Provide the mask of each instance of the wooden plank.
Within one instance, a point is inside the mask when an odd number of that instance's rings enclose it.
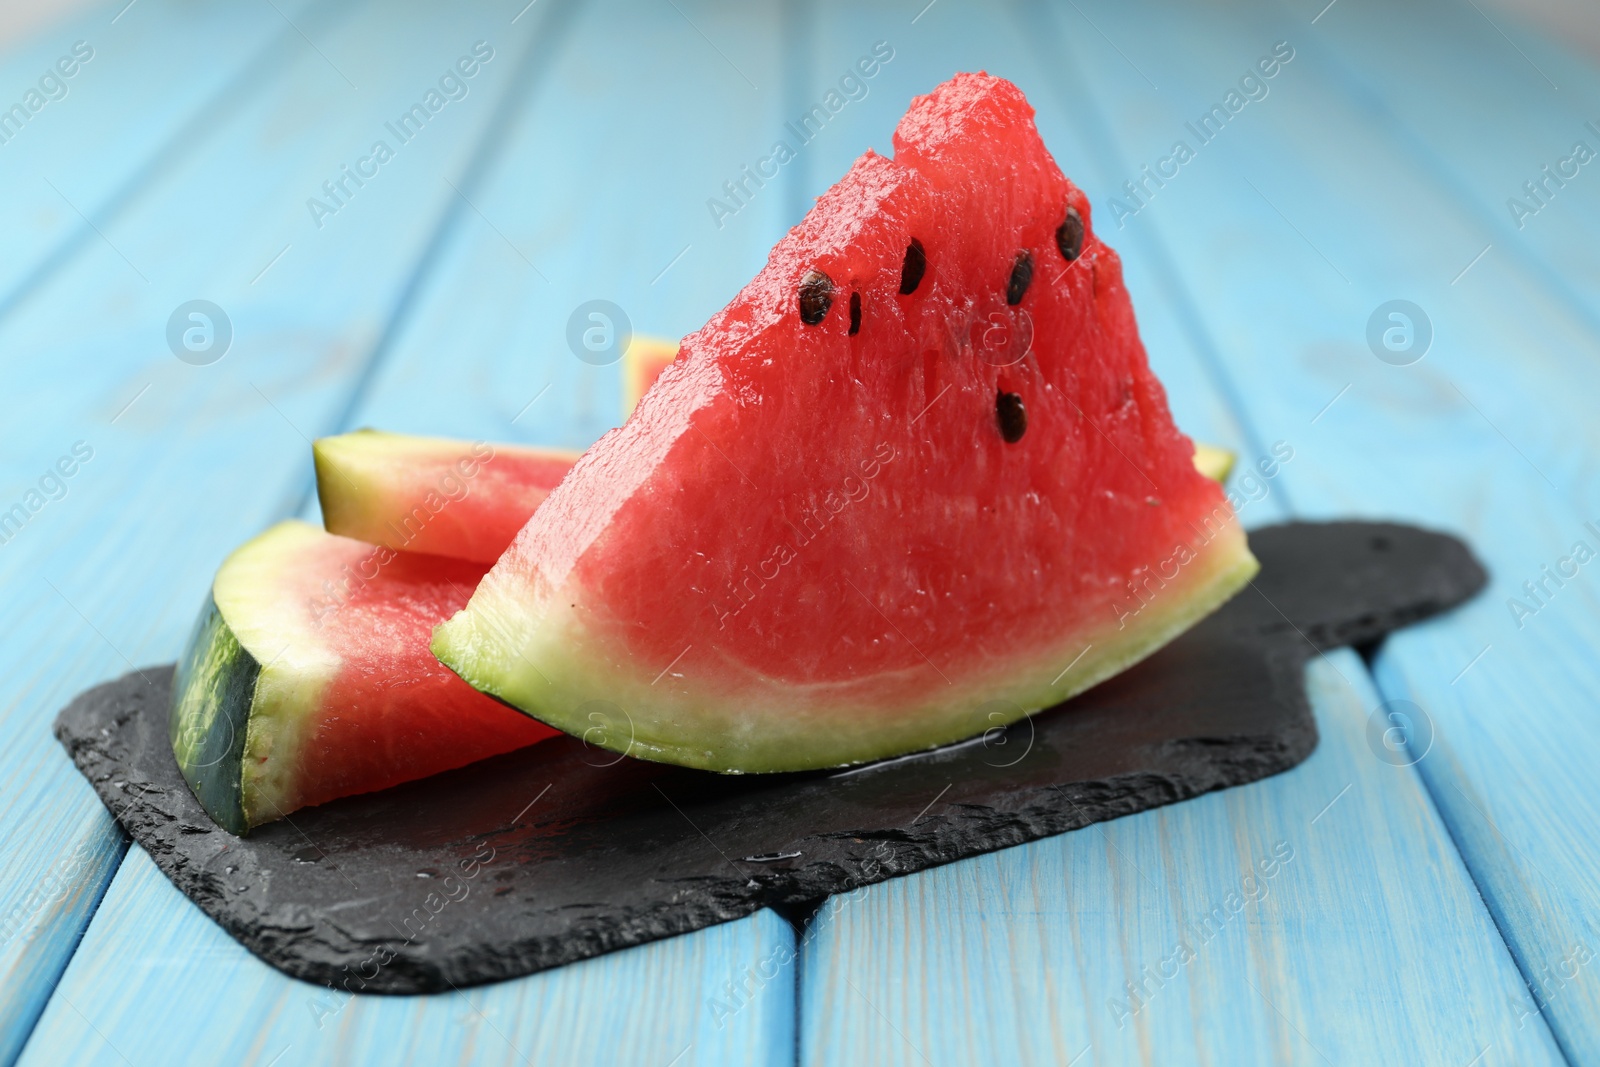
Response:
[[[1592,328],[1600,321],[1600,262],[1591,252],[1600,235],[1600,183],[1574,147],[1581,142],[1592,160],[1600,157],[1600,117],[1587,106],[1600,95],[1600,71],[1591,59],[1561,50],[1512,18],[1436,0],[1383,8],[1350,5],[1317,21],[1316,33],[1303,38],[1307,62],[1316,65],[1379,127],[1388,127],[1395,147],[1437,178],[1440,190],[1475,211],[1489,256],[1509,256],[1548,290],[1584,310]],[[1426,36],[1429,48],[1407,48],[1404,42]],[[1492,71],[1489,77],[1465,77],[1465,71]]]
[[[1600,1057],[1600,980],[1591,964],[1600,894],[1591,878],[1600,850],[1590,831],[1598,800],[1586,768],[1600,753],[1600,730],[1593,721],[1591,650],[1600,639],[1600,604],[1579,573],[1558,585],[1544,575],[1590,533],[1597,486],[1584,458],[1597,449],[1592,412],[1600,344],[1587,313],[1521,257],[1488,257],[1467,269],[1486,240],[1481,211],[1454,195],[1438,171],[1371,116],[1332,71],[1307,63],[1281,72],[1268,99],[1251,105],[1128,225],[1146,227],[1192,285],[1209,332],[1232,339],[1230,364],[1253,422],[1267,432],[1293,434],[1301,457],[1288,475],[1296,503],[1313,513],[1386,514],[1463,531],[1490,566],[1493,581],[1485,596],[1450,618],[1398,636],[1379,658],[1384,697],[1418,703],[1433,726],[1432,749],[1417,737],[1418,769],[1527,980],[1498,1009],[1522,1022],[1543,1016],[1574,1063]],[[1160,72],[1162,103],[1117,59],[1074,50],[1085,80],[1106,87],[1108,134],[1128,161],[1154,158],[1187,117],[1201,113],[1272,41],[1309,31],[1249,11],[1201,19],[1175,9],[1163,16],[1173,33],[1156,40],[1107,5],[1085,11],[1139,66]],[[1376,358],[1364,335],[1366,321],[1382,301],[1402,295],[1424,307],[1434,327],[1434,349],[1412,366],[1393,366]],[[1467,81],[1488,82],[1514,114],[1538,107],[1514,55],[1501,66],[1464,65],[1452,78],[1437,77],[1430,90],[1450,100]],[[1546,583],[1530,600],[1523,581]]]
[[[434,996],[358,996],[288,979],[259,961],[196,911],[135,845],[21,1058],[21,1064],[348,1064],[405,1062],[423,1064],[630,1063],[676,1065],[788,1063],[793,1057],[793,1004],[792,929],[771,912],[524,979]]]
[[[1343,652],[1313,670],[1322,743],[1307,765],[1271,781],[873,888],[860,902],[832,901],[807,933],[802,962],[801,1059],[806,1062],[1227,1062],[1468,1062],[1488,1045],[1481,1062],[1561,1062],[1548,1031],[1503,1010],[1520,978],[1414,771],[1381,763],[1367,744],[1366,721],[1377,700],[1358,658]],[[1065,35],[1031,15],[1018,26],[999,26],[956,4],[940,3],[906,27],[915,10],[881,13],[886,32],[910,36],[899,72],[908,84],[876,117],[884,140],[908,93],[925,91],[954,70],[982,68],[1012,77],[1031,94],[1046,141],[1093,197],[1099,231],[1123,250],[1141,324],[1182,424],[1201,437],[1215,434],[1227,442],[1287,440],[1300,453],[1305,422],[1235,423],[1228,398],[1242,395],[1231,357],[1241,337],[1218,329],[1188,283],[1192,271],[1211,269],[1215,286],[1230,284],[1222,267],[1175,261],[1142,215],[1119,231],[1103,203],[1127,176],[1122,134],[1150,131],[1164,151],[1182,122],[1118,51],[1079,16]],[[1170,961],[1184,930],[1227,900],[1280,840],[1296,851],[1258,905],[1245,904],[1237,925],[1208,940],[1192,961]],[[1286,473],[1242,513],[1248,525],[1277,517],[1298,479]],[[821,37],[850,39],[868,19],[853,11]],[[1123,93],[1115,136],[1100,108]],[[1213,260],[1241,238],[1210,235]],[[1138,1011],[1124,984],[1143,983]]]
[[[1467,1064],[1563,1064],[1549,1031],[1503,1010],[1520,978],[1414,773],[1376,760],[1366,743],[1367,718],[1377,700],[1358,657],[1344,650],[1310,665],[1308,677],[1322,742],[1305,764],[1276,778],[875,886],[821,914],[802,951],[801,1063],[1348,1063]]]
[[[94,232],[135,201],[141,188],[173,156],[203,144],[205,129],[250,94],[289,51],[307,48],[300,29],[313,36],[349,13],[350,3],[286,5],[282,16],[269,7],[156,0],[125,7],[125,3],[96,7],[48,29],[0,58],[0,83],[16,91],[6,107],[36,90],[39,111],[1,125],[0,223],[7,235],[7,255],[0,264],[0,317],[38,287],[83,246],[98,240]]]
[[[393,430],[585,448],[622,419],[620,366],[589,364],[575,357],[567,337],[569,319],[583,302],[600,298],[617,303],[639,333],[676,339],[702,324],[752,277],[788,224],[779,185],[755,186],[736,204],[723,188],[767,153],[782,130],[779,36],[769,9],[740,10],[713,4],[670,4],[648,15],[604,2],[585,12],[576,32],[584,50],[605,50],[616,63],[565,56],[548,89],[560,104],[530,112],[462,224],[441,251],[434,282],[417,296],[404,331],[351,417],[351,425],[372,424]],[[717,217],[707,206],[714,197],[737,209]]]
[[[467,205],[411,293],[345,424],[582,446],[621,418],[619,367],[581,363],[566,345],[566,321],[578,303],[601,296],[625,306],[639,329],[675,336],[710,314],[756,266],[779,230],[777,196],[754,199],[719,231],[704,204],[776,127],[776,85],[752,90],[732,63],[760,72],[779,65],[777,26],[761,11],[715,13],[690,3],[639,12],[615,2],[588,6],[578,15],[561,53],[543,59],[536,100],[494,136],[500,154],[491,170],[463,191]],[[287,1046],[284,1062],[592,1062],[781,1063],[794,1058],[793,930],[771,912],[648,947],[481,990],[436,997],[344,999],[273,972],[232,944],[136,851],[117,878],[28,1048],[28,1059],[116,1058],[110,1046],[136,1063],[170,1049],[177,1029],[185,1046],[266,1063]],[[173,969],[174,945],[204,962]],[[195,1020],[214,1017],[215,1034]]]
[[[1548,559],[1528,558],[1526,575],[1513,574],[1466,642],[1425,633],[1391,643],[1375,666],[1384,693],[1444,709],[1451,719],[1483,720],[1483,708],[1513,708],[1507,694],[1529,699],[1523,675],[1540,663],[1539,675],[1559,678],[1552,692],[1538,692],[1545,728],[1560,732],[1562,753],[1525,743],[1518,729],[1475,721],[1476,738],[1443,750],[1420,765],[1471,867],[1487,888],[1490,907],[1510,938],[1530,987],[1512,1006],[1522,1016],[1551,1006],[1553,1024],[1574,1056],[1592,1056],[1597,1045],[1590,1026],[1568,1021],[1594,1018],[1593,979],[1575,984],[1597,945],[1592,896],[1572,891],[1590,882],[1592,856],[1561,846],[1565,831],[1592,824],[1598,798],[1564,739],[1575,738],[1590,752],[1596,739],[1582,694],[1593,689],[1586,665],[1595,632],[1593,594],[1568,595],[1544,608],[1515,588],[1518,578],[1545,581],[1547,590],[1561,591],[1539,571],[1572,547],[1556,529],[1562,518],[1540,515],[1541,521],[1502,540],[1505,558],[1536,543],[1555,550]],[[1482,221],[1488,257],[1507,257],[1548,292],[1571,305],[1593,330],[1597,317],[1597,264],[1591,250],[1600,233],[1600,185],[1589,179],[1587,164],[1565,178],[1548,176],[1578,141],[1600,150],[1600,139],[1583,104],[1600,88],[1600,73],[1585,59],[1564,52],[1512,22],[1425,3],[1383,13],[1356,7],[1319,23],[1327,39],[1307,52],[1379,119],[1395,125],[1394,142]],[[1431,45],[1399,64],[1397,40],[1427,26]],[[1476,678],[1477,666],[1461,671],[1478,654],[1497,657],[1512,649],[1513,661]],[[1513,789],[1524,796],[1509,810],[1498,810],[1485,794]],[[1527,508],[1519,493],[1493,505],[1511,515]],[[1538,617],[1513,618],[1512,597],[1539,610]],[[1520,481],[1528,468],[1512,458],[1510,478]],[[1569,519],[1571,537],[1593,540]],[[1566,816],[1553,828],[1546,822],[1553,810]],[[1531,196],[1524,183],[1543,183]]]
[[[370,6],[290,59],[265,86],[155,180],[134,210],[121,216],[0,325],[0,350],[34,356],[0,363],[0,387],[13,398],[0,474],[6,508],[24,502],[27,521],[0,545],[0,583],[16,616],[30,622],[0,649],[0,859],[9,873],[0,894],[7,935],[0,947],[0,1059],[14,1056],[85,926],[120,844],[94,797],[49,734],[50,718],[75,691],[138,665],[174,659],[218,561],[238,542],[284,514],[302,493],[307,436],[336,425],[433,236],[461,208],[446,179],[459,184],[499,99],[529,66],[524,47],[545,15],[508,26],[509,16],[439,11],[419,3],[410,9]],[[479,69],[466,98],[449,105],[319,231],[305,203],[345,163],[355,164],[401,108],[420,97],[477,40],[497,42],[497,59]],[[213,300],[231,317],[234,338],[223,359],[202,367],[178,360],[164,338],[173,309],[196,296]],[[68,480],[40,479],[63,456],[76,465]]]

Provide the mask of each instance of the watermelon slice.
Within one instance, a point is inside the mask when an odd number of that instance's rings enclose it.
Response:
[[[451,675],[427,650],[432,627],[463,605],[486,568],[473,562],[394,551],[326,533],[306,523],[282,522],[235,551],[222,565],[175,679],[170,731],[178,766],[197,797],[219,825],[237,834],[307,806],[436,773],[539,741],[556,732],[496,703]]]
[[[627,422],[594,445],[543,503],[461,612],[436,630],[433,651],[472,685],[571,733],[583,731],[585,702],[606,699],[628,713],[632,734],[607,743],[636,756],[732,773],[798,770],[867,761],[959,740],[1061,701],[1149,655],[1233,595],[1258,569],[1219,485],[1196,472],[1191,442],[1174,428],[1162,387],[1148,368],[1117,257],[1091,230],[1089,200],[1063,176],[1042,144],[1023,95],[1007,81],[964,74],[915,102],[894,135],[894,160],[868,152],[777,246],[759,275],[684,346]]]
[[[399,550],[450,556],[487,563],[494,563],[535,509],[571,467],[579,454],[563,450],[392,434],[368,429],[320,439],[313,446],[320,506],[329,532]]]

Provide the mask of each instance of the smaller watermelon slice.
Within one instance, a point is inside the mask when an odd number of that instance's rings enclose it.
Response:
[[[464,605],[486,568],[477,562],[395,551],[326,533],[304,522],[279,523],[235,551],[222,565],[177,672],[169,727],[176,762],[194,794],[217,823],[237,835],[306,806],[391,786],[526,746],[556,732],[476,692],[440,664],[427,648],[433,627]]]
[[[536,508],[577,460],[578,453],[565,450],[403,435],[367,429],[319,439],[313,446],[319,499],[328,532],[395,549],[493,563]]]

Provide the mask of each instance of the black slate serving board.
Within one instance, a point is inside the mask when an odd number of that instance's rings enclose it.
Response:
[[[1303,685],[1303,663],[1321,649],[1374,643],[1391,630],[1447,609],[1481,589],[1486,574],[1463,543],[1444,535],[1386,523],[1277,525],[1250,534],[1263,571],[1233,601],[1155,656],[1072,701],[960,745],[842,772],[732,777],[633,760],[563,737],[426,780],[313,808],[239,839],[214,825],[180,779],[166,736],[171,667],[139,672],[87,691],[60,713],[54,731],[108,807],[175,885],[257,956],[292,976],[357,992],[420,993],[505,979],[745,916],[766,905],[799,905],[856,887],[1269,776],[1304,760],[1317,740]]]

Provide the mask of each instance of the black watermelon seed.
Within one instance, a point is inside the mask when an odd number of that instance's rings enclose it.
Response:
[[[859,333],[862,313],[861,297],[859,292],[852,292],[849,305],[849,312],[850,320],[848,333],[852,335]]]
[[[913,238],[906,249],[899,292],[903,295],[911,294],[916,290],[925,273],[926,267],[926,254],[923,246],[918,239]]]
[[[817,325],[823,321],[831,306],[834,289],[832,281],[823,272],[813,269],[806,274],[801,281],[798,294],[800,316],[803,323],[807,325]]]
[[[1081,254],[1085,231],[1084,223],[1078,211],[1074,208],[1069,206],[1064,220],[1056,231],[1056,240],[1058,248],[1065,259],[1070,262],[1076,259]]]
[[[1002,436],[1007,443],[1015,443],[1023,437],[1027,428],[1027,417],[1025,408],[1020,394],[1013,392],[997,391],[996,412]]]
[[[1033,267],[1030,254],[1025,249],[1015,258],[1007,288],[1007,305],[1015,306],[1021,302],[1031,282],[1033,275]]]

